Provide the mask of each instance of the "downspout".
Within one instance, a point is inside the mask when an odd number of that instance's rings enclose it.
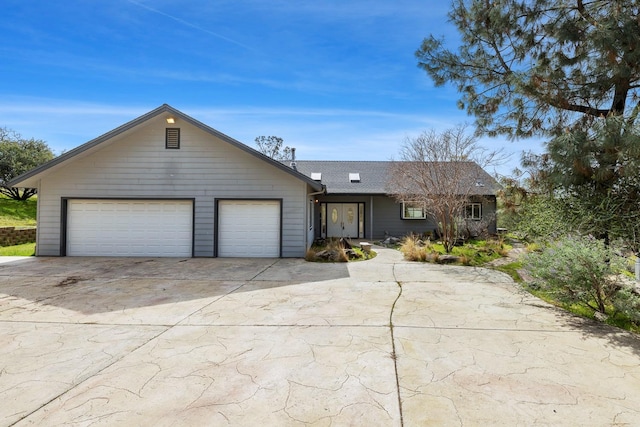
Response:
[[[321,195],[326,193],[326,186],[323,185],[323,189],[320,191],[309,193],[306,195],[311,196]]]

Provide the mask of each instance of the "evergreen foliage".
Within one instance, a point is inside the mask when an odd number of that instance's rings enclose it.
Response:
[[[539,180],[564,203],[565,215],[578,231],[595,235],[607,242],[616,239],[622,239],[635,251],[640,250],[640,129],[620,116],[611,116],[593,124],[591,129],[569,132],[552,139],[547,145],[548,155],[528,158],[527,165],[532,167]]]
[[[14,131],[4,128],[0,128],[0,193],[16,200],[26,200],[36,193],[37,189],[23,189],[6,187],[6,184],[14,178],[52,159],[54,155],[52,151],[44,141],[35,139],[26,139]]]
[[[444,39],[431,35],[425,39],[416,54],[420,65],[437,85],[455,84],[462,96],[458,104],[475,117],[479,130],[490,135],[502,134],[517,137],[537,135],[561,135],[564,131],[583,127],[610,115],[632,116],[637,114],[640,77],[640,3],[629,0],[495,0],[491,1],[453,0],[449,18],[458,30],[462,39],[457,52],[450,50]]]
[[[624,239],[636,252],[640,249],[640,133],[636,124],[640,105],[640,3],[631,0],[453,0],[449,16],[462,38],[457,51],[449,49],[444,39],[429,35],[416,53],[420,65],[437,85],[454,84],[461,94],[459,105],[476,118],[478,132],[494,135],[500,134],[515,138],[535,135],[549,137],[546,155],[529,157],[523,164],[532,171],[532,178],[550,200],[563,206],[564,219],[573,229],[596,235],[607,243],[616,238]]]

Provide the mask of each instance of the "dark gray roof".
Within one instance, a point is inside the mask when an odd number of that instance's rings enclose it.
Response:
[[[321,173],[321,183],[326,186],[328,194],[386,194],[385,187],[387,176],[387,169],[390,162],[376,161],[296,161],[296,166],[297,170],[310,178],[312,173]],[[351,182],[349,178],[349,173],[360,173],[360,182]]]
[[[388,194],[389,167],[396,162],[386,161],[303,161],[296,161],[296,169],[310,178],[315,173],[321,173],[321,183],[326,186],[326,194]],[[500,186],[495,179],[474,162],[462,162],[458,164],[471,170],[470,176],[477,177],[479,185],[473,188],[472,195],[495,195]],[[360,182],[352,182],[349,175],[357,172],[360,176]]]
[[[322,190],[322,186],[308,177],[244,144],[183,113],[167,104],[164,104],[159,107],[125,124],[63,154],[44,164],[15,178],[6,184],[10,187],[30,187],[38,177],[42,174],[59,165],[71,160],[82,153],[87,152],[99,145],[104,143],[112,138],[125,132],[161,114],[169,114],[187,122],[208,133],[278,168],[307,183],[317,191]]]

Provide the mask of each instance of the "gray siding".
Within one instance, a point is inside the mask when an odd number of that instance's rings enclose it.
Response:
[[[307,247],[306,218],[308,184],[192,125],[182,122],[169,127],[181,127],[181,149],[165,149],[165,122],[163,117],[156,117],[76,157],[70,162],[52,168],[40,181],[38,208],[38,255],[60,255],[61,229],[61,199],[78,197],[113,198],[194,198],[194,257],[209,257],[214,255],[214,208],[216,198],[257,199],[282,199],[283,218],[282,253],[284,257],[302,257]]]
[[[365,195],[347,195],[335,196],[330,195],[319,197],[319,203],[365,203],[365,237],[372,240],[378,240],[388,236],[401,237],[412,233],[419,234],[436,229],[436,222],[430,218],[422,220],[406,220],[401,218],[401,205],[388,196],[380,195],[371,196]],[[483,218],[489,221],[489,233],[496,234],[496,203],[495,196],[472,199],[472,201],[482,202],[482,210]],[[320,213],[318,208],[315,221],[316,237],[320,237]]]
[[[434,231],[436,227],[435,222],[429,218],[422,220],[403,220],[401,217],[401,205],[391,198],[387,197],[376,197],[374,201],[374,223],[373,228],[377,238],[382,238],[385,236],[394,236],[399,237],[411,234],[421,234],[430,231]]]

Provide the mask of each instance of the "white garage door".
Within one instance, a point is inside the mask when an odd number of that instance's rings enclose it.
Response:
[[[223,257],[280,257],[280,201],[251,201],[243,200],[241,201],[220,201],[218,205],[218,256]]]
[[[191,201],[110,200],[68,200],[67,205],[67,256],[119,256],[192,257],[193,205]]]

